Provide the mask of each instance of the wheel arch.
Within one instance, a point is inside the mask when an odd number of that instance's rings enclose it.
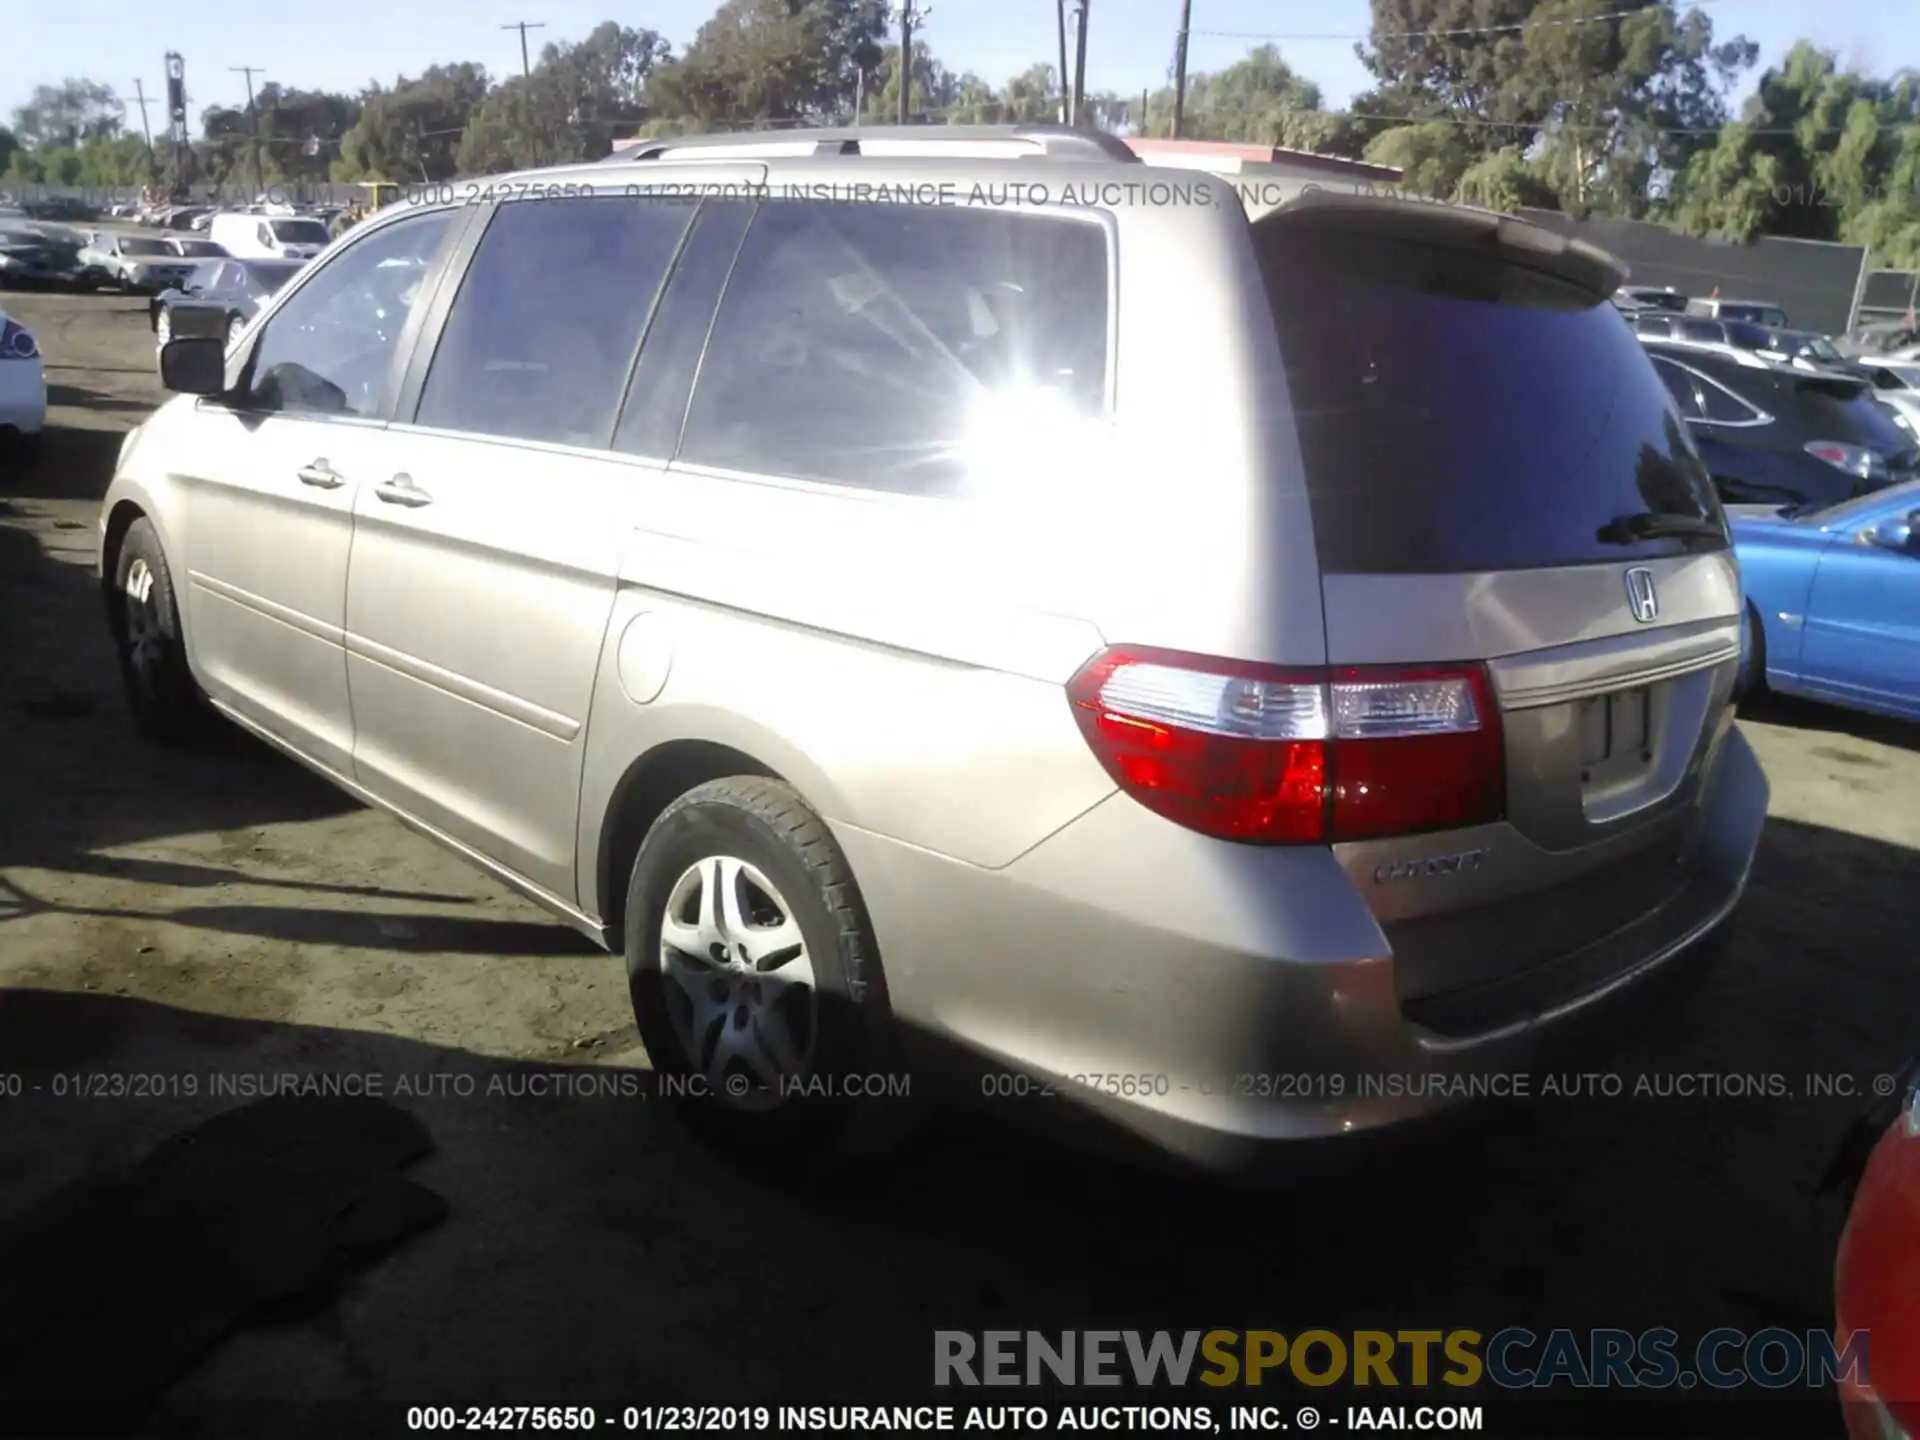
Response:
[[[600,819],[598,837],[589,871],[594,893],[583,897],[590,912],[598,915],[609,947],[617,951],[623,946],[627,879],[647,831],[674,799],[703,783],[736,775],[754,775],[793,785],[787,775],[757,756],[732,745],[701,738],[685,737],[662,742],[634,759],[616,781]]]

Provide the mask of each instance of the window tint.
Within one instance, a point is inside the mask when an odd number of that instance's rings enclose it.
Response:
[[[1689,418],[1703,418],[1705,410],[1694,375],[1683,367],[1670,361],[1656,357],[1653,362],[1656,370],[1683,415]]]
[[[747,233],[700,368],[681,448],[683,458],[715,466],[922,494],[952,493],[969,478],[969,452],[1016,421],[1072,421],[1105,408],[1108,266],[1104,230],[1079,220],[993,209],[784,202],[763,204]]]
[[[409,216],[369,232],[328,263],[271,319],[254,350],[249,369],[247,404],[253,409],[302,413],[375,415],[379,411],[399,338],[451,218],[451,212],[433,211]]]
[[[1702,381],[1699,387],[1706,420],[1726,423],[1746,423],[1758,418],[1758,412],[1751,406],[1720,385],[1711,381]]]
[[[282,219],[270,222],[272,233],[283,243],[312,244],[326,245],[331,238],[325,226],[317,221],[309,219]]]
[[[627,454],[668,460],[677,446],[691,389],[718,302],[754,207],[746,201],[708,201],[702,206],[677,267],[647,331],[615,437],[614,448]]]
[[[1548,567],[1677,554],[1725,544],[1711,539],[1608,545],[1598,535],[1617,516],[1651,510],[1713,517],[1719,514],[1708,477],[1643,345],[1600,297],[1499,257],[1332,222],[1267,218],[1254,225],[1255,243],[1277,327],[1290,407],[1299,438],[1318,554],[1324,569],[1337,573],[1441,573]]]
[[[595,447],[608,446],[632,361],[651,307],[694,211],[691,204],[649,199],[585,197],[508,203],[495,214],[461,286],[435,353],[416,415],[416,424],[464,432]]]
[[[1687,319],[1679,322],[1678,328],[1681,336],[1689,341],[1712,343],[1722,343],[1725,339],[1725,333],[1716,321]]]

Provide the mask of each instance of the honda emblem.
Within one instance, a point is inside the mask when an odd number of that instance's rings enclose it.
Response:
[[[1643,567],[1636,567],[1626,571],[1624,578],[1629,607],[1635,619],[1641,623],[1651,623],[1658,617],[1658,603],[1653,575],[1650,569]]]

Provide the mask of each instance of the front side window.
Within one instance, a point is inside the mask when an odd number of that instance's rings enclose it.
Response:
[[[608,446],[630,369],[657,292],[671,265],[694,211],[693,205],[644,198],[582,198],[506,203],[491,222],[463,281],[435,352],[415,419],[421,425],[470,433],[593,447]]]
[[[1107,378],[1109,253],[1100,226],[1066,217],[960,207],[915,207],[783,201],[763,205],[747,232],[700,368],[679,453],[684,459],[717,467],[918,494],[952,494],[992,467],[991,451],[1035,426],[1075,424],[1104,412]]]
[[[1706,343],[1722,343],[1725,339],[1724,331],[1717,322],[1709,320],[1682,320],[1679,326],[1681,337],[1690,341]]]
[[[248,372],[245,403],[250,409],[289,413],[372,416],[380,410],[400,334],[414,306],[420,302],[422,285],[452,216],[448,211],[412,214],[367,234],[326,265],[271,318],[254,349]]]

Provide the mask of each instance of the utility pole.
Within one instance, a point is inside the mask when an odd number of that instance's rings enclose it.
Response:
[[[900,25],[900,83],[897,112],[898,122],[904,125],[910,121],[913,63],[913,37],[915,28],[931,17],[931,7],[917,5],[914,0],[893,0]]]
[[[263,73],[263,67],[237,66],[228,68],[235,73],[242,73],[246,78],[251,137],[254,166],[255,194],[264,193],[264,176],[259,137],[259,119],[254,97],[252,77],[254,73]]]
[[[1181,138],[1183,129],[1184,107],[1191,11],[1191,0],[1182,0],[1180,25],[1176,46],[1173,108],[1171,132],[1173,138]]]
[[[527,36],[528,29],[545,28],[545,22],[530,22],[520,21],[500,26],[504,30],[519,30],[523,64],[523,77],[530,77],[530,63]]]
[[[184,58],[177,52],[166,52],[164,59],[167,78],[167,101],[169,117],[168,135],[171,152],[171,182],[174,187],[184,187],[189,184],[193,168],[187,113],[187,99],[184,83]]]
[[[1058,80],[1061,98],[1059,110],[1059,119],[1062,124],[1070,123],[1069,102],[1069,70],[1067,36],[1066,0],[1056,0],[1057,37],[1058,41]]]
[[[1071,124],[1078,125],[1083,121],[1088,14],[1091,0],[1074,0],[1076,23],[1075,54],[1071,109]]]
[[[136,102],[140,108],[144,136],[148,159],[148,177],[150,183],[153,179],[157,164],[154,152],[147,108],[153,102],[144,96],[143,81],[137,76],[133,82],[136,88]]]

